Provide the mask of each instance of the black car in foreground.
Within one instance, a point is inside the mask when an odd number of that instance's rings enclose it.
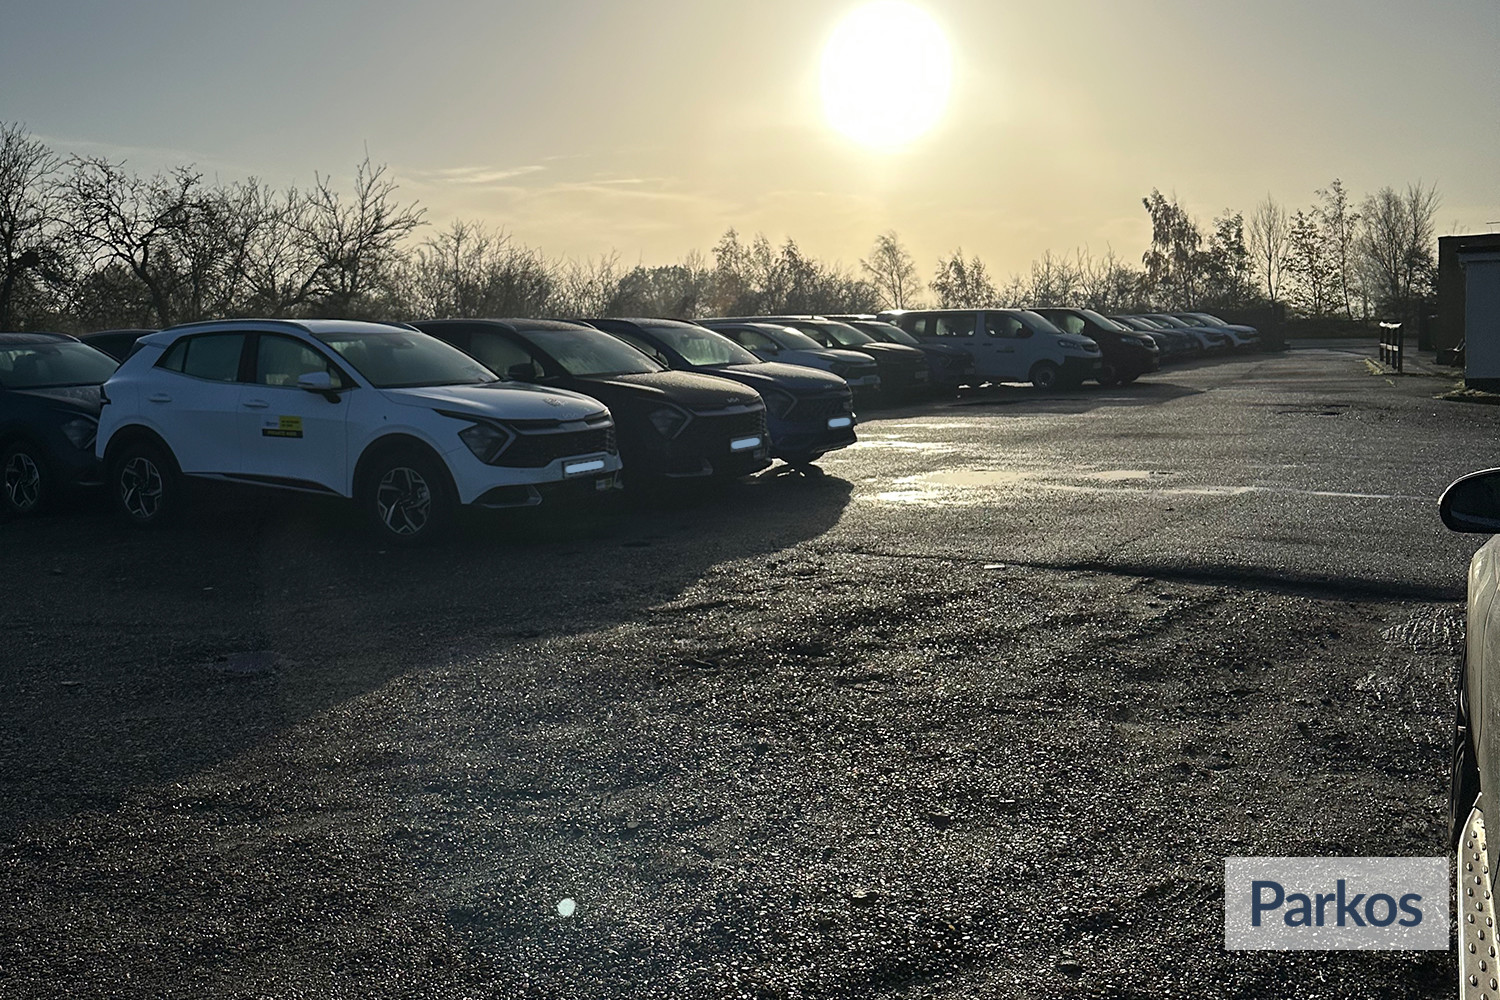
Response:
[[[119,366],[112,358],[66,335],[39,333],[0,333],[0,510],[12,515],[27,515],[42,510],[63,493],[77,486],[99,484],[101,472],[93,451],[101,405],[101,386]]]
[[[771,463],[765,404],[755,391],[728,379],[686,371],[671,371],[614,336],[583,324],[534,319],[464,320],[419,321],[409,325],[459,348],[505,378],[583,393],[604,403],[613,414],[624,473],[628,481],[648,477],[682,478],[699,477],[733,478],[757,472]]]
[[[730,379],[758,391],[766,405],[772,456],[793,465],[806,465],[830,451],[849,446],[856,441],[852,394],[843,378],[806,367],[765,362],[720,333],[692,323],[666,319],[592,318],[582,321],[618,337],[666,367],[678,371],[693,371]]]
[[[1148,335],[1128,328],[1089,309],[1043,307],[1030,310],[1049,320],[1065,333],[1091,338],[1099,345],[1102,356],[1102,365],[1096,379],[1100,386],[1133,383],[1140,375],[1160,370],[1161,353],[1157,342]]]
[[[954,389],[968,382],[973,366],[973,354],[969,351],[958,346],[924,343],[896,325],[878,319],[872,315],[845,315],[827,317],[842,322],[881,343],[904,345],[921,350],[927,359],[932,385],[946,389]]]

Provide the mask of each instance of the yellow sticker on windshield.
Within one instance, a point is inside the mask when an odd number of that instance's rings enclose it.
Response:
[[[277,418],[277,423],[267,422],[262,429],[262,435],[268,437],[291,438],[303,438],[302,418],[298,416],[288,416],[284,415]]]

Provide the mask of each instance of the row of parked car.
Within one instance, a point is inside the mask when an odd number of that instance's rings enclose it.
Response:
[[[598,494],[632,481],[741,477],[779,460],[801,467],[856,440],[854,399],[903,399],[985,382],[1027,380],[1043,388],[1091,378],[1105,384],[1129,381],[1160,366],[1160,343],[1086,310],[934,310],[843,317],[754,317],[701,320],[599,318],[581,321],[452,319],[393,324],[332,320],[225,320],[152,331],[106,331],[81,337],[42,333],[0,333],[0,507],[13,516],[36,512],[69,488],[103,484],[126,521],[139,527],[164,523],[183,508],[189,479],[203,478],[341,496],[358,502],[377,531],[391,541],[416,542],[442,533],[462,505],[495,508],[530,506],[560,494]]]

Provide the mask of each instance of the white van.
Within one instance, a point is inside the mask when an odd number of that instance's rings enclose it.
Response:
[[[898,326],[924,343],[954,345],[968,350],[973,358],[973,379],[985,382],[1029,382],[1038,389],[1077,385],[1084,380],[1097,377],[1102,367],[1102,354],[1096,342],[1084,336],[1066,334],[1043,317],[1031,311],[1010,309],[988,309],[980,310],[900,310],[880,314],[879,318]]]

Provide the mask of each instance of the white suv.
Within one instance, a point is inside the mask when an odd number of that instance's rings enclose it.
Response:
[[[146,335],[106,385],[96,447],[113,498],[128,521],[143,526],[165,521],[182,506],[184,477],[208,478],[352,497],[367,512],[378,533],[395,542],[415,542],[442,533],[461,504],[489,507],[534,506],[552,489],[592,492],[613,489],[620,466],[611,414],[597,400],[574,393],[498,380],[492,371],[446,344],[408,327],[348,321],[235,320],[200,323]]]

